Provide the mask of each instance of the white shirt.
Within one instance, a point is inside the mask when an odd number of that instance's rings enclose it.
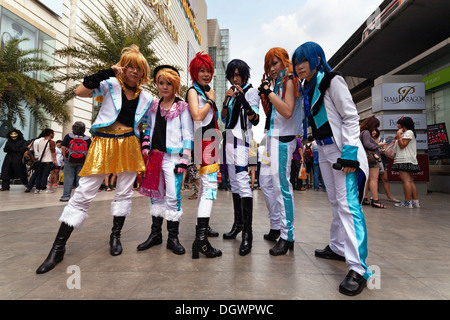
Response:
[[[32,150],[34,151],[34,155],[35,159],[39,160],[40,156],[39,147],[38,148],[39,142],[43,139],[44,139],[42,136],[41,138],[35,139],[32,145]]]
[[[418,165],[417,156],[416,139],[412,130],[408,130],[402,134],[402,139],[410,139],[410,140],[406,147],[402,149],[398,145],[398,141],[396,141],[396,155],[394,161],[394,163],[411,163],[415,165]]]

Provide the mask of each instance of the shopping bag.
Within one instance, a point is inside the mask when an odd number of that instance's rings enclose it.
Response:
[[[302,180],[306,180],[307,178],[307,174],[303,164],[302,164],[300,169],[299,172],[298,178]]]

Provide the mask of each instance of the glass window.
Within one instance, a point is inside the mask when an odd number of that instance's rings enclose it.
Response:
[[[20,44],[20,49],[26,50],[39,48],[46,52],[41,56],[51,65],[54,65],[54,56],[56,40],[51,37],[29,23],[14,14],[8,10],[0,6],[0,45],[2,46],[9,40],[13,38],[24,38],[28,39]],[[25,139],[29,140],[36,137],[38,134],[38,127],[33,117],[29,111],[26,111],[26,123],[25,128],[20,127],[18,122],[13,125],[23,132]],[[4,125],[4,121],[0,118],[0,163],[4,158],[3,146],[6,141],[5,136],[12,129]],[[47,72],[46,73],[36,74],[36,72],[31,72],[27,75],[36,79],[50,79],[53,75]]]

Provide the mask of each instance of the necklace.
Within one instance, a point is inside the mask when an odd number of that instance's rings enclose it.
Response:
[[[141,89],[136,87],[132,87],[128,85],[123,81],[121,79],[117,79],[119,82],[121,86],[125,93],[125,89],[128,89],[134,92],[134,96],[133,96],[132,100],[136,99],[139,95],[141,91]]]
[[[125,87],[126,88],[129,90],[132,90],[130,91],[136,92],[137,88],[137,86],[132,87],[130,86],[125,82],[123,82],[123,84]]]

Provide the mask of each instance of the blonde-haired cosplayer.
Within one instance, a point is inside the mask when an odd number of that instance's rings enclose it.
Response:
[[[147,171],[142,182],[140,193],[151,198],[150,213],[152,217],[151,232],[147,240],[137,246],[139,251],[148,249],[155,245],[162,243],[162,220],[166,218],[168,234],[167,248],[180,255],[185,253],[185,249],[180,243],[178,238],[179,230],[179,224],[183,214],[181,206],[181,191],[183,174],[186,170],[190,154],[193,147],[193,122],[188,104],[177,96],[180,89],[180,77],[178,72],[174,67],[167,65],[161,65],[154,70],[154,77],[160,98],[153,100],[144,118],[147,125],[144,135],[142,146],[142,151],[144,158],[148,158],[147,165]]]
[[[111,205],[111,214],[113,218],[113,226],[110,238],[110,254],[114,256],[122,254],[122,246],[120,240],[120,235],[125,219],[131,212],[131,197],[133,193],[132,188],[138,171],[143,172],[146,168],[140,150],[140,125],[152,100],[150,94],[143,91],[141,85],[149,83],[149,65],[137,46],[133,45],[123,49],[120,61],[109,69],[102,70],[93,75],[85,77],[83,83],[78,86],[75,91],[76,95],[83,98],[101,97],[102,104],[95,121],[90,130],[94,137],[89,149],[83,168],[80,173],[79,185],[63,211],[59,220],[61,224],[55,240],[47,258],[37,270],[38,274],[50,271],[63,259],[65,251],[65,245],[73,230],[80,228],[88,216],[87,211],[106,175],[113,173],[117,173],[116,193]]]
[[[121,59],[119,61],[116,65],[118,67],[133,67],[138,68],[142,71],[142,75],[141,80],[137,82],[138,87],[145,85],[151,82],[150,75],[150,69],[147,61],[140,51],[138,46],[133,44],[129,47],[123,48],[121,53],[122,53]],[[123,74],[119,76],[120,80],[124,81],[125,76]]]

